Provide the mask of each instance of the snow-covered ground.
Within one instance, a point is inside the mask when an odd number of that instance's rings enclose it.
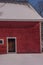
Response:
[[[10,4],[6,3],[8,4],[2,3],[0,3],[0,20],[3,19],[1,20],[6,19],[13,19],[11,20],[20,19],[42,19],[40,15],[29,5],[29,7],[25,5],[15,4],[8,3]]]
[[[43,65],[43,53],[41,54],[10,54],[0,55],[0,65]]]

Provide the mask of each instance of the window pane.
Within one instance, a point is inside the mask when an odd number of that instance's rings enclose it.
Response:
[[[4,40],[2,39],[0,39],[0,44],[3,44],[4,42]]]

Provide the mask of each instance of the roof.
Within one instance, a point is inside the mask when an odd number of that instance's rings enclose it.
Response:
[[[42,19],[40,15],[32,8],[32,5],[31,7],[29,3],[29,6],[25,5],[20,4],[22,5],[18,4],[14,4],[8,3],[4,4],[6,3],[0,3],[0,20],[13,20],[17,19],[15,20],[22,19],[20,20],[26,19],[24,20],[35,19]],[[2,7],[1,8],[1,6],[2,6]]]

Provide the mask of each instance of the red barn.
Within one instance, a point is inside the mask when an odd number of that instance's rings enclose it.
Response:
[[[34,22],[30,21],[31,22],[25,21],[0,21],[0,54],[10,53],[14,52],[12,53],[37,53],[41,52],[40,47],[40,22],[38,22],[32,21]]]

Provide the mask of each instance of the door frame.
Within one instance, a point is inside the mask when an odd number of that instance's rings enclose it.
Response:
[[[16,53],[17,51],[17,38],[15,37],[7,37],[7,53],[9,53],[8,50],[8,39],[13,38],[11,39],[15,39],[15,48],[16,52],[13,53]]]

